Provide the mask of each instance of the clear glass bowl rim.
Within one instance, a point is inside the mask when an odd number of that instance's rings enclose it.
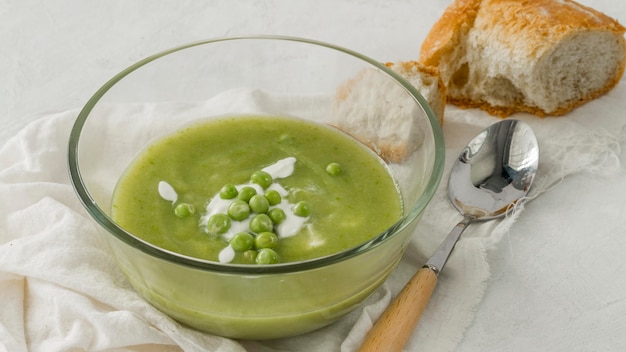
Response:
[[[271,35],[247,35],[245,36],[225,36],[185,44],[162,51],[147,57],[128,67],[113,77],[97,90],[80,111],[71,129],[68,148],[68,170],[72,185],[78,197],[88,212],[103,228],[123,242],[147,254],[170,262],[195,268],[227,274],[271,274],[295,272],[318,268],[340,262],[375,248],[401,231],[418,218],[435,194],[442,177],[445,158],[445,148],[442,129],[436,116],[427,101],[414,86],[383,64],[362,54],[330,43],[298,37]],[[187,256],[160,248],[133,235],[117,225],[113,220],[102,211],[88,191],[80,172],[79,161],[79,143],[82,130],[91,111],[102,97],[120,80],[139,68],[166,55],[189,48],[217,42],[239,40],[258,40],[291,41],[323,47],[350,55],[375,67],[391,76],[408,91],[424,110],[428,118],[433,135],[435,156],[433,169],[424,191],[409,211],[392,226],[361,245],[330,255],[304,261],[283,263],[270,265],[246,265],[224,264]]]

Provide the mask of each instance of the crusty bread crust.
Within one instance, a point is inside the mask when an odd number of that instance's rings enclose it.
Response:
[[[495,116],[504,117],[516,112],[528,112],[539,116],[562,115],[581,105],[606,93],[620,81],[626,66],[626,42],[623,36],[626,29],[615,20],[593,9],[569,0],[455,0],[445,11],[431,29],[421,48],[420,60],[423,64],[439,67],[444,82],[448,87],[448,101],[463,108],[480,108]],[[455,89],[455,66],[459,60],[469,60],[470,68],[481,63],[471,61],[495,52],[501,55],[502,64],[489,68],[491,77],[507,77],[514,85],[528,76],[535,80],[533,69],[540,64],[545,65],[543,59],[553,54],[563,42],[576,40],[587,33],[602,33],[614,36],[614,41],[610,44],[614,53],[621,50],[621,59],[617,61],[603,85],[589,90],[582,89],[580,94],[572,99],[566,99],[555,107],[546,107],[529,99],[524,87],[520,88],[524,98],[504,104],[495,104],[487,98],[470,95],[471,86],[463,91]],[[483,40],[477,44],[467,45],[470,35],[475,40]],[[586,85],[586,81],[582,80],[575,84]],[[532,69],[519,73],[528,67]]]
[[[448,6],[437,22],[433,26],[422,44],[420,52],[420,62],[427,66],[439,67],[444,56],[447,55],[460,45],[465,36],[473,26],[476,17],[478,13],[478,9],[482,0],[456,0]]]

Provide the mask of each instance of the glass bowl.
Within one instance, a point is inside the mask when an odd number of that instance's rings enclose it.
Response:
[[[401,258],[423,211],[431,199],[441,179],[444,160],[444,147],[442,133],[436,117],[426,101],[412,85],[380,63],[356,52],[329,44],[300,38],[271,36],[249,36],[220,38],[187,44],[155,54],[129,67],[104,84],[89,100],[78,115],[70,135],[68,162],[71,181],[79,198],[101,229],[121,270],[138,293],[164,313],[193,328],[226,337],[249,339],[268,339],[297,335],[328,325],[353,310],[384,282]],[[335,126],[347,110],[351,114],[376,114],[380,121],[404,119],[417,134],[412,136],[413,150],[401,160],[386,160],[387,165],[398,186],[403,203],[403,216],[391,227],[362,244],[331,255],[304,261],[269,265],[247,265],[225,264],[194,258],[162,249],[124,230],[111,217],[112,196],[118,180],[138,153],[153,140],[198,120],[218,116],[244,114],[266,114],[297,117]],[[361,84],[366,85],[357,98],[346,99],[345,88]],[[358,125],[343,127],[345,133],[367,143],[369,137],[360,138]],[[380,151],[375,142],[369,141],[375,151]],[[364,76],[374,77],[374,81],[363,80]]]

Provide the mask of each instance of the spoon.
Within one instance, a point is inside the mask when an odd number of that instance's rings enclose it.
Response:
[[[367,334],[359,352],[401,351],[416,325],[434,290],[440,273],[444,267],[454,247],[464,230],[471,222],[488,220],[504,216],[518,203],[523,201],[531,186],[538,167],[539,152],[537,140],[531,128],[522,121],[506,119],[494,124],[480,132],[463,150],[452,168],[448,185],[449,198],[454,206],[464,217],[452,230],[427,262],[409,281]]]

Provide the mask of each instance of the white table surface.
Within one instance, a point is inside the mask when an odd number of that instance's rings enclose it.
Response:
[[[256,33],[302,36],[345,46],[382,61],[417,59],[423,38],[449,1],[436,0],[426,1],[323,0],[309,1],[174,1],[152,0],[130,1],[121,0],[99,1],[69,0],[45,1],[0,0],[0,146],[30,122],[47,113],[79,108],[105,81],[125,67],[150,54],[179,44],[217,36]],[[626,291],[615,288],[626,287],[626,206],[606,206],[606,199],[616,201],[626,195],[626,166],[609,176],[585,173],[565,178],[561,184],[535,201],[544,204],[540,209],[530,204],[498,247],[489,253],[492,273],[486,293],[473,322],[455,351],[626,351]],[[593,6],[626,24],[626,2],[615,0],[580,0],[584,4]],[[626,123],[626,111],[622,122],[617,119],[606,120],[593,114],[593,104],[581,108],[590,110],[587,125],[614,131]],[[626,101],[626,83],[623,78],[621,84],[600,102]],[[598,272],[615,279],[608,281],[595,279]],[[626,156],[619,154],[621,165],[626,165]]]

